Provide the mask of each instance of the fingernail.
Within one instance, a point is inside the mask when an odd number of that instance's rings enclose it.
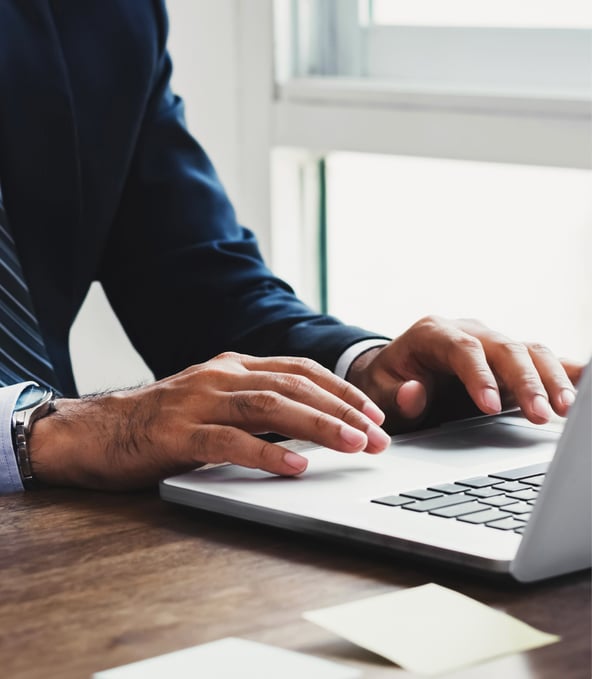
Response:
[[[362,412],[370,419],[374,422],[379,425],[383,423],[385,419],[385,415],[383,411],[375,404],[371,401],[367,401],[362,408]]]
[[[543,419],[547,420],[551,417],[552,413],[549,403],[547,399],[541,395],[536,395],[532,402],[532,410],[534,414]]]
[[[307,459],[290,451],[284,453],[283,458],[284,463],[291,467],[296,471],[301,472],[305,470],[308,463]]]
[[[498,393],[494,388],[489,387],[482,390],[482,398],[485,405],[492,413],[496,413],[501,411],[501,401]]]
[[[367,443],[367,438],[365,434],[359,430],[353,428],[347,425],[343,425],[340,432],[341,438],[348,444],[355,447],[364,448]]]
[[[379,427],[375,426],[370,426],[367,431],[368,443],[374,447],[382,449],[386,448],[391,443],[391,439],[385,431]]]
[[[559,401],[564,407],[568,408],[574,403],[575,399],[575,395],[573,391],[569,389],[563,389],[560,393],[559,397]]]

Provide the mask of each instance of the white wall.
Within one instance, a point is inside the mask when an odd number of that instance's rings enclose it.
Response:
[[[173,88],[185,101],[188,127],[200,142],[213,160],[221,179],[234,203],[239,201],[239,125],[238,110],[239,106],[238,57],[238,0],[168,0],[170,23],[169,48],[173,58]]]
[[[169,44],[175,66],[173,77],[173,87],[185,100],[188,125],[212,159],[225,186],[241,217],[239,190],[240,144],[239,94],[238,55],[239,44],[238,25],[240,0],[168,0],[171,29]],[[70,344],[75,375],[79,391],[85,393],[111,388],[138,384],[152,379],[151,373],[131,346],[117,320],[111,311],[100,286],[94,284],[72,330]]]

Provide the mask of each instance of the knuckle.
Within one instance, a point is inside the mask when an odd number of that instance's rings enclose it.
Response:
[[[468,327],[478,330],[482,330],[487,329],[485,325],[479,318],[472,317],[465,318],[459,319],[462,324]]]
[[[306,377],[299,375],[285,374],[280,376],[278,382],[281,389],[285,392],[292,395],[297,394],[306,394],[311,392],[314,388],[312,382]]]
[[[359,424],[361,419],[358,412],[354,407],[344,404],[340,405],[335,413],[335,417],[345,422],[354,423]]]
[[[210,450],[212,445],[212,433],[210,429],[202,427],[199,427],[190,434],[190,445],[196,456],[196,458],[203,461],[208,459],[208,450]]]
[[[223,426],[216,429],[214,438],[216,446],[223,450],[227,450],[231,448],[235,443],[236,439],[236,430],[230,427]]]
[[[430,314],[423,317],[416,322],[415,326],[419,328],[434,329],[438,327],[443,324],[443,319],[435,314]]]
[[[345,382],[340,387],[335,395],[343,401],[347,401],[353,399],[357,394],[349,383]],[[343,407],[353,411],[353,409],[345,403]]]
[[[183,376],[192,377],[204,370],[204,365],[208,364],[193,364],[188,366],[178,373],[178,374]]]
[[[486,367],[479,367],[474,370],[475,377],[479,379],[483,383],[491,386],[495,386],[495,378],[492,385],[492,375],[490,370]]]
[[[543,344],[538,342],[533,342],[526,345],[530,352],[539,355],[543,355],[543,356],[552,354],[550,348]]]
[[[532,394],[534,393],[542,395],[546,398],[546,392],[540,379],[536,375],[532,375],[524,375],[520,381],[519,391],[524,394]]]
[[[292,360],[292,364],[303,371],[303,372],[316,373],[324,369],[317,362],[312,359],[304,357],[294,357]]]
[[[237,392],[232,394],[231,395],[229,401],[231,411],[236,411],[242,416],[248,416],[254,408],[253,400],[248,394],[241,392]]]
[[[417,321],[410,329],[411,332],[420,336],[448,336],[454,332],[454,324],[451,320],[435,314],[428,314]]]
[[[240,356],[237,352],[229,351],[225,351],[215,356],[212,360],[217,361],[240,361]]]
[[[270,391],[258,391],[254,392],[238,392],[231,395],[230,399],[231,407],[235,409],[242,415],[247,417],[251,417],[263,414],[273,414],[280,408],[281,402],[281,397],[276,392]]]
[[[279,410],[281,406],[281,398],[278,393],[271,391],[263,391],[261,392],[256,392],[255,399],[257,406],[262,412],[273,414]]]
[[[236,430],[231,427],[221,426],[207,426],[197,428],[192,434],[190,438],[190,442],[195,460],[199,462],[216,462],[226,460],[226,451],[231,450],[235,443],[236,434]]]
[[[273,446],[267,442],[262,441],[256,453],[256,457],[253,461],[253,466],[256,467],[266,468],[274,464],[277,458],[277,453]]]
[[[206,379],[214,382],[218,382],[228,373],[220,364],[209,362],[211,363],[206,364],[200,369],[192,374],[193,377],[201,379]]]
[[[329,429],[334,426],[334,421],[331,417],[326,414],[321,412],[316,415],[314,421],[314,427],[319,431],[325,432]]]
[[[517,341],[505,339],[500,341],[499,348],[504,354],[518,356],[522,356],[527,353],[527,347],[522,343]]]
[[[459,347],[462,351],[471,353],[482,352],[482,344],[480,340],[473,336],[468,334],[462,334],[456,337],[451,338],[451,344],[455,347]]]

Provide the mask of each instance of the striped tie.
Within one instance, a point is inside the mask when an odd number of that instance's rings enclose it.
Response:
[[[15,244],[10,232],[0,192],[0,387],[24,381],[33,380],[43,385],[55,388],[58,382],[47,353],[32,306],[30,296],[16,252]]]

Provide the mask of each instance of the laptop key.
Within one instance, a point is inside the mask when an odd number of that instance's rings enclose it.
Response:
[[[529,484],[535,486],[542,486],[543,483],[545,479],[545,475],[541,473],[541,475],[528,478],[524,479],[524,483]]]
[[[521,490],[525,490],[529,488],[529,486],[525,484],[518,481],[510,481],[508,482],[503,482],[495,485],[494,488],[501,490],[507,493],[516,492]]]
[[[480,502],[485,505],[494,506],[500,507],[506,505],[513,504],[517,501],[504,495],[500,495],[487,498],[480,498]]]
[[[476,501],[472,502],[464,503],[449,506],[433,510],[429,512],[432,515],[448,518],[458,517],[462,515],[480,511],[484,509],[483,505]]]
[[[428,512],[432,510],[451,505],[474,501],[474,498],[463,494],[455,494],[453,495],[447,495],[429,500],[413,502],[412,504],[403,505],[403,509],[406,509],[419,512]]]
[[[422,489],[417,490],[401,492],[400,495],[402,496],[411,498],[419,500],[426,500],[441,497],[443,493],[438,493],[430,490]]]
[[[486,487],[482,488],[473,488],[465,492],[469,495],[481,498],[487,498],[495,496],[499,496],[503,494],[503,491],[493,487]]]
[[[394,507],[412,503],[414,500],[408,497],[403,497],[397,495],[387,496],[374,499],[370,502]]]
[[[548,462],[544,462],[510,470],[490,474],[490,476],[510,481],[536,476],[541,474],[545,474],[550,463]]]
[[[514,517],[509,517],[504,519],[491,522],[486,522],[488,527],[496,528],[500,530],[509,530],[524,529],[525,525],[524,522],[517,521]]]
[[[508,494],[508,497],[517,500],[522,500],[527,501],[536,500],[538,494],[538,490],[534,488],[527,489],[511,493]]]
[[[490,509],[458,517],[457,520],[474,524],[484,524],[489,522],[511,517],[511,515],[496,508],[492,508]]]
[[[465,492],[467,490],[465,486],[459,485],[455,483],[448,483],[435,486],[429,486],[428,489],[440,493],[449,494],[453,494]]]
[[[524,514],[532,511],[532,506],[525,502],[518,502],[504,506],[504,510],[511,513],[516,514]]]
[[[481,488],[485,487],[492,486],[498,482],[498,480],[494,478],[487,476],[482,477],[477,477],[466,479],[460,480],[455,483],[473,488]]]
[[[524,526],[514,529],[514,532],[519,534],[523,534],[525,529],[525,526]]]

